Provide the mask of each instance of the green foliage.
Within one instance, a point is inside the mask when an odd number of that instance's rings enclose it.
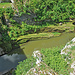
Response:
[[[12,37],[15,38],[22,35],[27,35],[25,34],[31,33],[31,30],[34,34],[35,33],[38,31],[36,30],[41,28],[41,26],[31,25],[27,25],[26,23],[22,22],[22,25],[18,26],[17,26],[15,22],[15,25],[9,28],[10,32],[9,30],[9,35],[12,39]],[[29,33],[29,31],[30,31],[30,32]]]
[[[73,46],[72,45],[71,50],[75,50],[75,46]]]
[[[7,8],[6,7],[5,12],[9,17],[9,18],[13,17],[14,13],[13,9],[11,8]]]
[[[6,8],[11,7],[11,3],[3,2],[5,3],[0,3],[0,8],[4,8],[2,7]],[[4,0],[2,0],[2,1],[3,1]]]
[[[14,27],[10,27],[9,35],[11,38],[14,37],[18,37],[20,34],[20,28],[16,26],[12,26]]]
[[[36,60],[36,59],[32,57],[30,58],[29,58],[25,60],[22,62],[23,61],[19,62],[19,65],[17,66],[15,71],[16,75],[25,75],[27,72],[28,71],[32,68],[35,67],[36,63],[35,64]]]
[[[70,41],[70,44],[74,43],[72,42],[74,41]]]
[[[38,17],[34,19],[37,21],[39,20],[40,21],[47,19],[51,19],[49,20],[56,22],[61,22],[62,20],[62,22],[66,20],[69,20],[69,18],[74,18],[75,16],[75,1],[74,0],[70,1],[72,0],[63,1],[65,0],[58,0],[60,1],[54,0],[26,0],[28,1],[22,0],[24,1],[18,0],[20,1],[15,1],[15,7],[17,7],[19,11],[20,14],[24,13],[28,13],[29,14],[30,13],[31,15],[31,12],[35,13],[37,16]]]
[[[0,18],[2,21],[3,22],[4,22],[2,18],[5,17],[5,19],[10,19],[12,16],[13,18],[14,12],[12,8],[0,8]]]
[[[0,31],[2,34],[2,40],[5,41],[9,41],[10,39],[7,33],[8,28],[7,25],[2,25],[1,27],[1,31]]]
[[[2,14],[4,13],[4,9],[2,8],[0,8],[0,19],[3,15]]]
[[[43,59],[45,63],[49,66],[51,67],[49,68],[51,68],[57,72],[58,74],[69,75],[69,72],[67,62],[64,60],[65,56],[63,59],[60,53],[61,52],[61,48],[56,47],[54,48],[50,49],[52,48],[47,49],[43,49],[42,48],[41,53],[43,53],[45,57],[43,58],[45,59]]]
[[[11,18],[10,17],[10,21],[13,25],[14,24],[17,22]]]
[[[5,53],[11,51],[12,47],[11,44],[10,40],[11,41],[10,37],[9,37],[7,32],[8,30],[8,29],[7,25],[1,25],[0,28],[1,26],[0,32],[2,36],[2,39],[0,41],[0,46],[4,49]]]
[[[54,35],[58,34],[62,34],[61,33],[57,32],[52,32]]]
[[[42,49],[41,52],[44,56],[43,58],[43,62],[45,62],[48,66],[59,74],[68,75],[69,75],[70,71],[70,70],[69,66],[65,60],[64,60],[66,56],[63,58],[61,54],[60,55],[61,50],[61,46],[60,48],[56,47],[52,48]],[[31,68],[35,67],[35,62],[36,62],[35,58],[32,57],[27,59],[22,62],[20,62],[15,71],[16,75],[26,74],[28,70],[29,71]],[[40,69],[44,68],[43,69],[46,67],[43,65],[39,66],[42,67]],[[32,64],[33,64],[33,65],[32,66]]]

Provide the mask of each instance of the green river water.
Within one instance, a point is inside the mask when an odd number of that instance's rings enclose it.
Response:
[[[41,50],[41,48],[50,48],[58,46],[58,47],[63,45],[64,47],[65,45],[65,44],[71,40],[71,39],[75,37],[75,33],[63,33],[61,36],[57,37],[53,37],[49,39],[43,40],[41,40],[31,41],[26,44],[23,44],[23,46],[21,46],[21,48],[23,51],[23,53],[27,56],[25,57],[30,57],[32,55],[33,51],[37,50]]]
[[[16,67],[18,64],[18,62],[25,60],[25,59],[30,57],[32,55],[33,51],[37,50],[41,50],[41,48],[50,48],[58,46],[58,47],[63,45],[64,47],[65,45],[65,44],[71,40],[71,39],[75,37],[75,33],[63,33],[61,36],[57,37],[53,37],[49,39],[43,40],[30,41],[24,44],[19,48],[21,49],[17,49],[13,50],[10,54],[9,52],[9,55],[7,54],[0,57],[0,75],[3,75],[4,72],[6,72],[11,69]]]

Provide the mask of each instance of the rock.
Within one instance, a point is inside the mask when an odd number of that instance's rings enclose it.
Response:
[[[62,23],[59,23],[59,25],[62,25]]]
[[[71,64],[71,68],[74,68],[75,70],[75,61]]]
[[[72,40],[72,42],[75,42],[75,36]]]
[[[70,72],[70,75],[74,75],[74,74]]]
[[[22,24],[22,22],[26,22],[28,24],[33,24],[31,23],[35,24],[35,21],[32,19],[37,16],[36,15],[32,13],[30,15],[26,14],[23,14],[23,15],[19,17],[18,14],[16,17],[16,15],[13,17],[13,21],[14,19],[17,23]]]
[[[14,3],[14,0],[9,0],[13,3]]]
[[[71,41],[67,43],[63,49],[61,50],[61,54],[63,54],[67,55],[68,53],[68,52],[72,52],[71,48],[73,47],[71,46],[75,46],[75,36]],[[72,74],[70,71],[70,75],[75,75],[75,62],[74,60],[72,64],[71,64],[71,68],[73,68],[74,69]],[[65,61],[67,61],[67,64],[70,64],[70,62],[66,60],[66,59],[70,59],[72,62],[72,60],[74,57],[75,56],[70,54],[69,56],[72,56],[70,57],[66,56],[66,58]]]
[[[49,68],[49,66],[48,66],[43,62],[42,58],[45,56],[43,54],[41,54],[41,52],[39,50],[35,51],[33,53],[32,55],[36,59],[36,66],[32,68],[29,71],[27,71],[26,75],[30,75],[32,73],[32,75],[58,75],[55,71]],[[40,58],[42,59],[40,60]],[[43,66],[41,67],[41,65]],[[41,57],[41,56],[43,56]],[[41,69],[42,68],[42,69]]]

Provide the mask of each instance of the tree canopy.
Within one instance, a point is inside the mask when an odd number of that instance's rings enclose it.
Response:
[[[31,12],[36,14],[37,16],[36,20],[39,21],[47,19],[51,19],[49,20],[57,22],[62,22],[66,20],[70,20],[68,19],[72,18],[70,19],[75,18],[75,0],[65,0],[67,1],[63,0],[58,0],[60,1],[56,0],[14,0],[15,6],[19,11],[20,15],[24,13],[31,13]]]

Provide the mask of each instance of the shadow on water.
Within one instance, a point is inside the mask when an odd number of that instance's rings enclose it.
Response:
[[[0,33],[2,37],[1,36],[0,44],[0,48],[2,48],[4,52],[3,54],[0,54],[0,75],[2,75],[7,72],[13,68],[15,68],[19,63],[18,62],[25,60],[27,58],[25,54],[24,54],[22,50],[16,41],[17,40],[13,41],[12,41],[8,34],[8,29],[4,29],[1,23],[0,26]],[[18,51],[19,48],[19,51],[22,51],[20,52],[18,52]]]

